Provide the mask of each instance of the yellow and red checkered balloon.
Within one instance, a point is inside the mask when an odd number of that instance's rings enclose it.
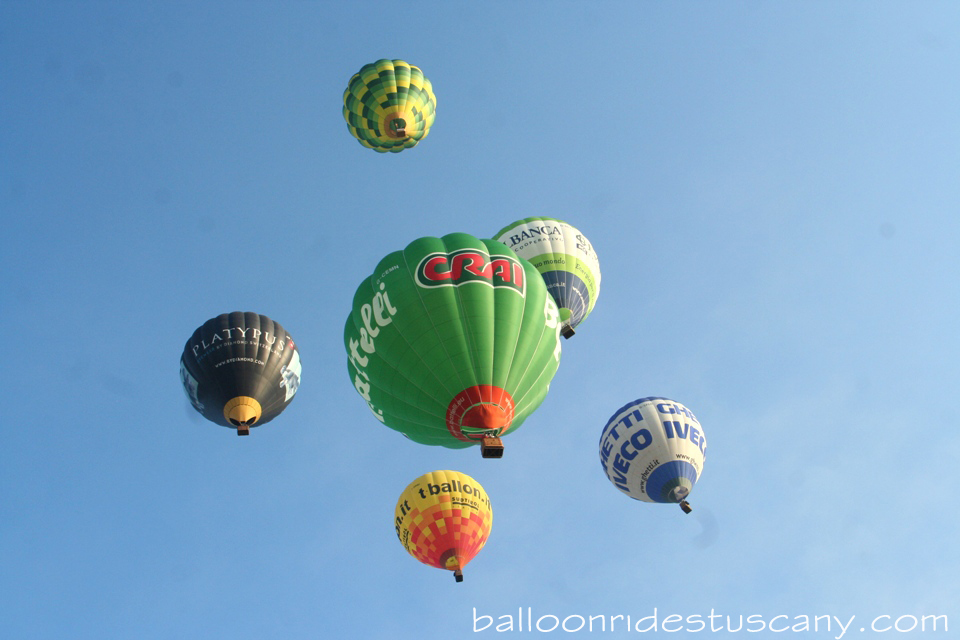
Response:
[[[489,499],[485,491],[472,477],[459,472],[446,470],[428,473],[414,480],[400,496],[395,511],[395,525],[398,538],[408,552],[422,563],[438,568],[454,571],[458,581],[463,577],[461,571],[483,547],[491,530],[493,515]]]

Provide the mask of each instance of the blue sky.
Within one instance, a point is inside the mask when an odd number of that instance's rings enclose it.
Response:
[[[959,629],[958,477],[957,340],[960,185],[960,7],[948,2],[632,2],[190,3],[24,2],[0,1],[0,179],[4,435],[0,461],[0,635],[12,638],[443,638],[511,636],[492,627],[475,634],[474,615],[592,616],[681,616],[684,637],[712,612],[788,625],[787,637],[839,637],[839,622],[812,632],[814,616],[855,617],[843,637],[950,637],[945,631],[898,633],[926,615],[944,615]],[[604,279],[596,309],[565,348],[546,402],[506,443],[503,460],[482,460],[478,452],[417,446],[376,422],[349,383],[341,335],[354,290],[383,256],[418,237],[460,231],[488,237],[511,221],[533,215],[557,216],[582,229],[599,254]],[[261,312],[284,324],[302,350],[303,385],[285,414],[243,440],[195,415],[180,386],[177,363],[186,338],[206,319],[234,309]],[[689,517],[675,508],[632,501],[606,481],[596,447],[605,422],[622,404],[651,394],[673,398],[695,411],[711,443]],[[495,509],[492,535],[461,583],[408,557],[394,536],[395,499],[412,479],[434,469],[462,470],[484,485]],[[421,145],[396,156],[365,150],[349,135],[340,113],[343,88],[360,66],[386,56],[421,66],[438,98],[436,123]],[[719,617],[696,637],[767,637],[757,623],[735,633]],[[600,637],[643,637],[607,628]]]

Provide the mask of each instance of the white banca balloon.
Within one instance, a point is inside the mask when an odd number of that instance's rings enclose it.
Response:
[[[600,289],[601,274],[597,255],[587,238],[576,228],[564,221],[548,217],[532,217],[517,221],[498,231],[494,238],[505,244],[519,256],[533,264],[543,279],[560,312],[561,323],[561,333],[566,339],[574,335],[574,329],[593,311]]]

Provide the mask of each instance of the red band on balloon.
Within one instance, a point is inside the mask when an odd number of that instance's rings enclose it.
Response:
[[[511,425],[514,415],[514,402],[511,396],[502,388],[490,385],[477,385],[463,390],[455,396],[448,406],[446,417],[447,428],[454,437],[464,442],[479,442],[483,437],[498,436]],[[463,426],[479,431],[467,434],[462,431]]]

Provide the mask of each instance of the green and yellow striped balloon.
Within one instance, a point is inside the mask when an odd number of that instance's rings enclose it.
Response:
[[[378,420],[418,443],[458,448],[481,444],[485,457],[500,457],[486,454],[487,442],[515,430],[543,401],[561,358],[559,310],[536,269],[499,242],[458,233],[439,237],[424,237],[385,257],[357,289],[345,327],[344,339],[351,382]]]
[[[351,133],[364,146],[379,152],[398,152],[417,145],[419,141],[427,135],[435,117],[436,99],[430,82],[418,67],[409,64],[402,60],[381,59],[373,63],[365,65],[350,80],[343,96],[343,114]]]

